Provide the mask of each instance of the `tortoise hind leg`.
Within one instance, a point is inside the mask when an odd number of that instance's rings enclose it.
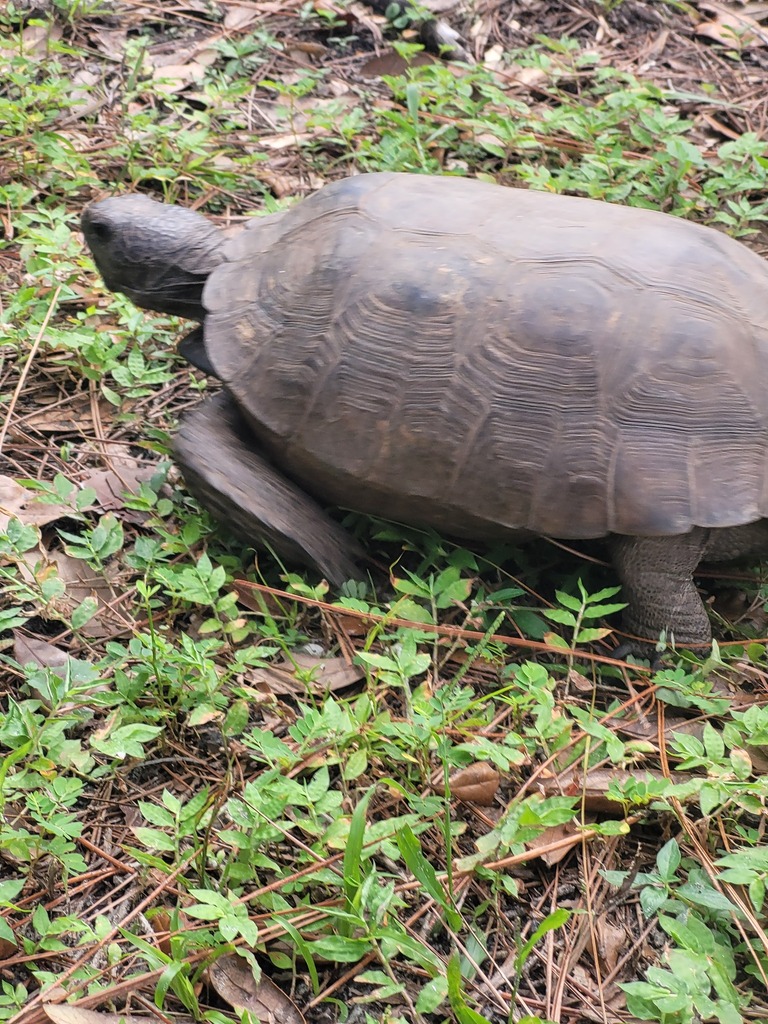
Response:
[[[611,539],[612,560],[622,584],[622,597],[627,603],[623,618],[624,627],[632,636],[641,638],[645,643],[628,645],[643,653],[658,640],[660,633],[665,632],[678,647],[707,647],[711,642],[711,628],[706,611],[693,581],[693,573],[706,552],[709,531],[694,527],[688,534],[663,537],[630,537],[614,535]]]
[[[174,443],[174,453],[190,491],[216,518],[249,543],[267,542],[280,557],[291,563],[315,566],[334,586],[363,576],[356,563],[365,553],[342,528],[330,519],[316,502],[277,470],[259,453],[244,421],[230,396],[223,392],[210,399],[185,417]]]

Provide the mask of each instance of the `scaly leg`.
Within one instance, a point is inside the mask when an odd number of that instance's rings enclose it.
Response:
[[[363,576],[356,562],[365,558],[363,550],[339,525],[329,518],[318,503],[282,474],[259,452],[241,415],[228,392],[221,392],[186,416],[175,440],[174,453],[190,491],[216,518],[249,543],[267,542],[279,556],[290,563],[315,566],[334,586]]]

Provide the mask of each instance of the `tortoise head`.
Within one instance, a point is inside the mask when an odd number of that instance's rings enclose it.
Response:
[[[110,198],[92,204],[83,211],[81,225],[86,241],[107,289],[124,293],[141,308],[197,319],[203,319],[202,290],[209,275],[223,260],[224,234],[202,216],[186,208],[159,203],[144,195],[136,194]]]

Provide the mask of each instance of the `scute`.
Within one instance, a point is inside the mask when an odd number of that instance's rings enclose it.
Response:
[[[291,476],[324,501],[345,504],[352,493],[360,510],[478,538],[517,528],[564,538],[596,537],[611,533],[659,537],[702,527],[735,526],[767,515],[768,268],[743,246],[709,229],[642,210],[455,179],[374,174],[344,179],[278,217],[260,220],[230,243],[205,289],[206,343],[212,362],[247,417],[257,438]]]

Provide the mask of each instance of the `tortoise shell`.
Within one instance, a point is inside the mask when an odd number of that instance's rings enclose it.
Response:
[[[258,219],[224,246],[224,261],[208,278],[204,294],[206,352],[258,439],[284,471],[324,501],[410,523],[423,523],[458,536],[490,537],[516,530],[567,538],[592,538],[610,534],[661,536],[749,523],[768,514],[768,269],[759,257],[718,231],[650,211],[454,178],[371,173],[333,183],[286,213]]]

